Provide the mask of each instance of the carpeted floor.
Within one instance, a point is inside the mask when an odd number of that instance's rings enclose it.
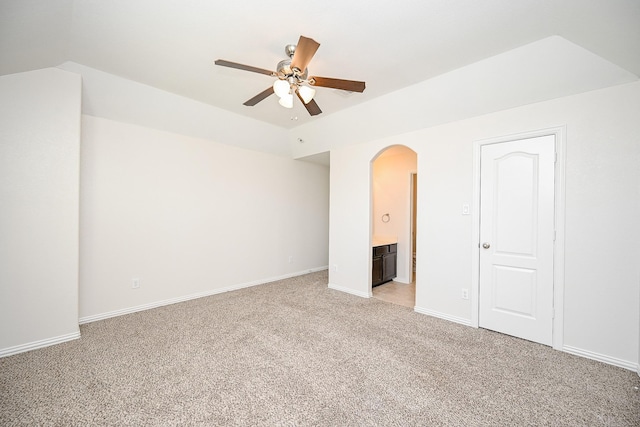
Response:
[[[540,345],[485,330],[470,328],[416,313],[407,308],[374,299],[364,299],[328,289],[326,272],[322,272],[83,325],[79,340],[0,359],[0,426],[33,425],[80,426],[98,425],[315,426],[583,426],[640,426],[640,379],[636,373],[553,350]]]

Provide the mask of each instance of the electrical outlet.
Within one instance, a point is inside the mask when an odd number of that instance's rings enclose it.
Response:
[[[462,299],[468,300],[469,299],[469,295],[468,290],[467,288],[462,288],[462,296],[461,294]]]
[[[140,286],[140,280],[137,278],[133,278],[131,281],[131,285],[132,289],[138,289]]]

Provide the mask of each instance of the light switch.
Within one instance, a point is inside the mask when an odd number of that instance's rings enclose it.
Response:
[[[470,215],[470,207],[468,203],[466,203],[462,205],[462,215]]]

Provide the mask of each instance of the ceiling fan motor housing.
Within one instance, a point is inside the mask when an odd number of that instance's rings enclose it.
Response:
[[[308,69],[306,69],[302,72],[296,68],[291,68],[291,59],[286,59],[279,62],[277,66],[277,73],[278,77],[282,80],[286,80],[291,77],[295,77],[296,81],[303,81],[307,80],[308,74]]]

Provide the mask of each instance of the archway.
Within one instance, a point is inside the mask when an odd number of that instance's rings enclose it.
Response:
[[[417,178],[417,153],[404,145],[394,145],[378,152],[371,161],[371,202],[372,282],[372,293],[374,297],[413,308],[415,304],[415,283],[414,268],[417,251],[415,238],[416,232]],[[395,257],[396,265],[392,266],[392,257]]]

